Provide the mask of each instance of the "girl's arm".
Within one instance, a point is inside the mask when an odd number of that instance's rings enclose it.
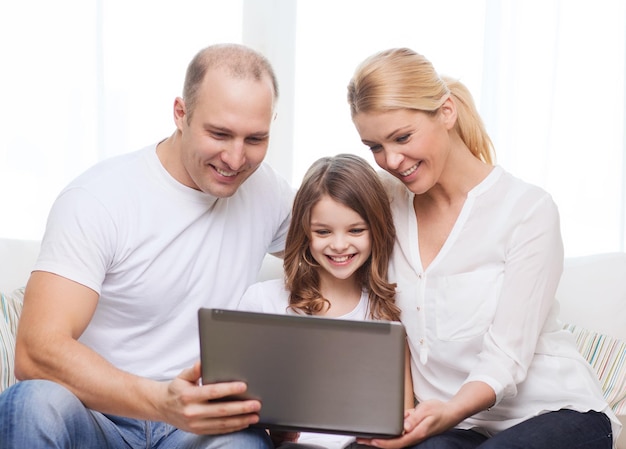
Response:
[[[415,405],[415,401],[413,389],[413,385],[411,371],[411,362],[410,351],[407,343],[405,346],[405,410],[412,409]]]

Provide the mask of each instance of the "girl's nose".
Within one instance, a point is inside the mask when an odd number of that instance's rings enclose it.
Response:
[[[337,234],[338,235],[335,235],[330,245],[333,250],[340,253],[341,252],[345,250],[349,245],[347,238],[345,238],[345,236]]]

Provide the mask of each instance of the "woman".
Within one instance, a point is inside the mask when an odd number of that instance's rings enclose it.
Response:
[[[493,163],[493,147],[467,89],[457,81],[440,77],[427,59],[407,48],[380,52],[362,62],[348,86],[348,98],[354,123],[363,143],[370,148],[378,165],[385,170],[384,181],[392,200],[392,211],[397,232],[397,244],[390,263],[390,281],[397,283],[397,301],[409,340],[414,391],[419,405],[406,411],[405,434],[398,439],[361,441],[378,447],[453,448],[612,448],[612,434],[619,432],[619,423],[606,403],[593,370],[577,351],[573,337],[557,323],[558,307],[554,299],[564,263],[558,209],[546,191],[518,180]]]

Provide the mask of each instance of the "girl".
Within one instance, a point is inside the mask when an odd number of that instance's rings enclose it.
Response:
[[[388,264],[394,244],[395,234],[388,198],[374,169],[363,158],[348,154],[341,154],[334,157],[324,157],[315,162],[306,173],[293,202],[291,224],[287,236],[284,263],[285,278],[252,284],[242,298],[238,308],[267,313],[286,313],[322,316],[356,320],[374,319],[399,321],[399,310],[395,303],[395,285],[387,281]],[[298,441],[302,443],[314,443],[327,448],[343,447],[354,439],[343,436],[302,433]],[[407,348],[406,398],[406,408],[414,407]]]

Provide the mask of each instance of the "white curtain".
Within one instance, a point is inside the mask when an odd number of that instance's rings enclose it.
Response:
[[[625,250],[624,70],[626,31],[625,0],[354,0],[182,0],[175,2],[140,0],[27,0],[0,3],[0,96],[3,106],[0,117],[0,237],[40,239],[51,202],[68,181],[98,160],[135,149],[161,139],[173,131],[171,112],[173,100],[181,92],[185,66],[198,49],[213,42],[244,42],[266,53],[277,68],[282,92],[268,160],[297,186],[306,168],[319,156],[354,151],[373,161],[350,121],[344,90],[357,64],[370,53],[393,46],[408,46],[426,55],[441,72],[459,78],[470,87],[496,146],[498,163],[514,174],[551,192],[559,207],[567,256]]]
[[[624,241],[625,232],[624,81],[626,6],[623,0],[479,0],[409,1],[318,0],[299,2],[295,138],[296,158],[293,182],[297,184],[308,164],[322,155],[346,151],[368,155],[351,125],[345,98],[346,86],[356,66],[365,56],[388,47],[407,46],[427,56],[441,73],[457,77],[471,89],[496,148],[497,162],[518,177],[542,187],[552,194],[559,207],[566,254],[570,256],[625,250]]]
[[[625,223],[624,158],[624,82],[626,3],[622,0],[583,1],[579,0],[508,2],[492,0],[488,2],[485,39],[485,59],[482,98],[482,109],[497,149],[499,163],[520,177],[543,187],[552,194],[560,208],[566,253],[572,255],[624,250]]]
[[[184,0],[173,2],[145,0],[26,0],[0,2],[0,97],[3,106],[0,110],[0,238],[41,239],[50,206],[61,189],[73,178],[98,160],[137,149],[168,136],[174,129],[171,112],[174,98],[181,94],[185,68],[196,51],[210,43],[226,41],[240,42],[242,37],[242,1]]]

